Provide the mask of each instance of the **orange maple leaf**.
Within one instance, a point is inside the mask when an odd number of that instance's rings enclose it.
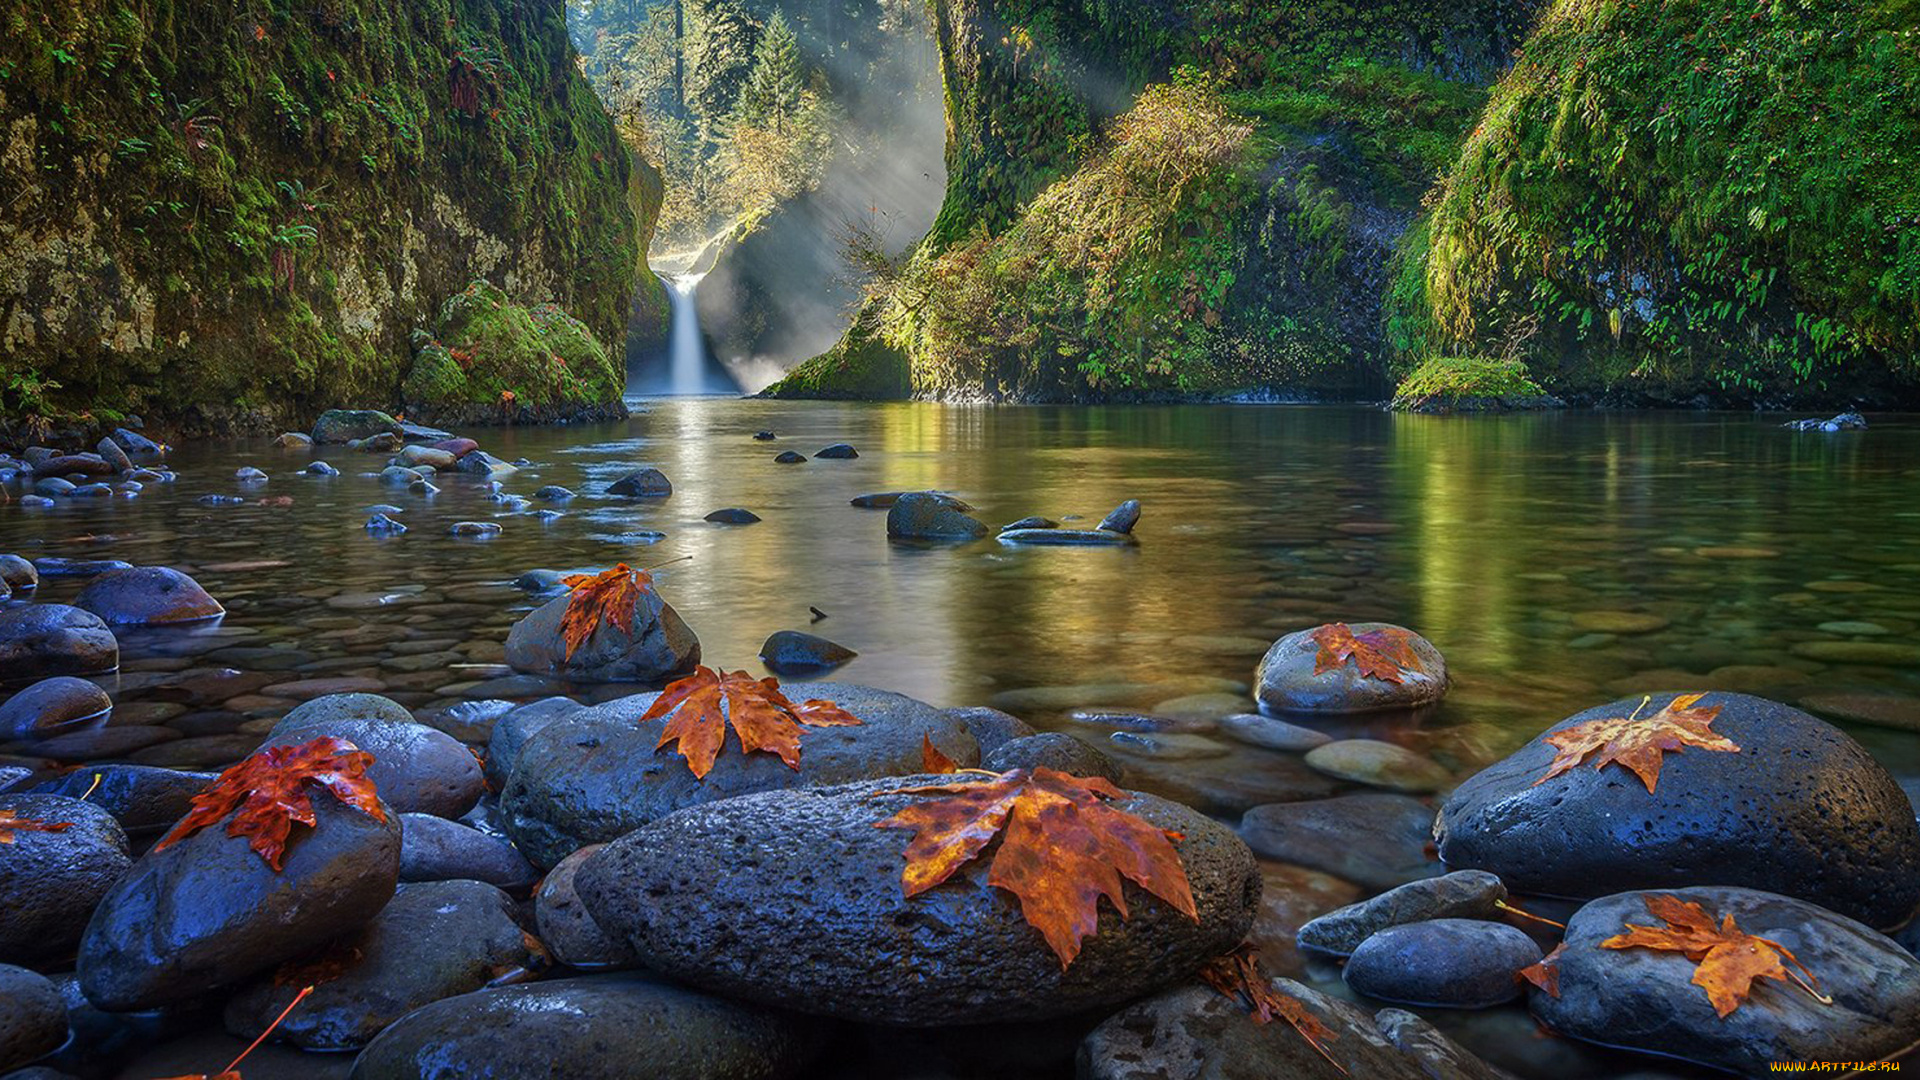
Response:
[[[790,768],[799,769],[801,727],[860,726],[863,722],[829,700],[811,699],[797,705],[780,692],[777,678],[755,679],[743,670],[723,674],[701,665],[694,674],[668,685],[642,717],[642,723],[671,714],[655,751],[675,742],[696,778],[703,779],[711,769],[723,745],[727,726],[731,724],[742,753],[765,751],[778,755]]]
[[[1257,1024],[1266,1025],[1277,1017],[1284,1019],[1324,1058],[1344,1074],[1349,1071],[1330,1055],[1324,1044],[1339,1037],[1297,999],[1275,990],[1271,980],[1261,968],[1257,951],[1250,945],[1243,944],[1232,952],[1217,957],[1200,970],[1201,976],[1212,988],[1231,999],[1244,1000]]]
[[[1683,953],[1698,966],[1690,982],[1704,989],[1721,1019],[1735,1011],[1750,996],[1755,979],[1766,978],[1793,983],[1825,1005],[1833,1001],[1818,991],[1816,978],[1783,944],[1740,931],[1732,915],[1725,915],[1718,926],[1703,906],[1672,895],[1647,895],[1644,901],[1650,913],[1668,925],[1659,928],[1626,923],[1626,932],[1601,941],[1600,947],[1611,949],[1643,948]],[[1799,969],[1799,975],[1783,966],[1782,959]]]
[[[72,827],[72,822],[49,822],[22,816],[11,810],[0,809],[0,844],[14,844],[17,832],[34,832],[55,833],[64,831]]]
[[[562,634],[566,644],[565,658],[570,660],[573,654],[590,639],[602,623],[610,623],[625,633],[631,633],[636,606],[644,595],[652,592],[653,577],[649,571],[631,568],[623,563],[598,574],[577,574],[563,577],[561,582],[572,590],[562,622]]]
[[[1555,999],[1560,998],[1558,961],[1566,946],[1563,940],[1549,953],[1533,965],[1520,969],[1517,973],[1518,978],[1532,984]]]
[[[875,826],[914,830],[902,874],[903,893],[908,899],[943,883],[978,856],[1005,830],[989,870],[988,882],[1017,896],[1025,920],[1040,932],[1065,969],[1075,960],[1084,938],[1098,930],[1099,900],[1104,895],[1125,920],[1130,917],[1123,891],[1123,875],[1197,922],[1197,911],[1183,863],[1172,841],[1182,837],[1106,804],[1130,796],[1105,779],[1079,777],[1044,767],[1008,771],[987,782],[940,784],[889,791],[879,794],[947,794],[949,798],[913,803]]]
[[[923,734],[923,745],[922,749],[923,763],[922,771],[926,773],[943,774],[956,773],[960,771],[958,765],[933,744],[929,736]]]
[[[1403,675],[1408,671],[1425,674],[1411,645],[1412,636],[1410,632],[1395,627],[1383,627],[1356,635],[1346,623],[1333,623],[1316,628],[1309,636],[1317,643],[1314,676],[1343,667],[1350,658],[1363,677],[1399,684],[1404,683]]]
[[[1653,716],[1638,717],[1651,699],[1647,696],[1630,716],[1593,719],[1546,736],[1544,741],[1557,749],[1549,771],[1531,786],[1537,786],[1572,769],[1591,756],[1597,771],[1612,763],[1627,768],[1639,776],[1650,794],[1656,790],[1664,753],[1690,746],[1717,752],[1739,752],[1741,747],[1709,728],[1722,707],[1692,708],[1705,693],[1679,695]]]
[[[360,810],[382,823],[388,817],[366,772],[376,759],[340,737],[322,736],[300,745],[267,747],[228,769],[192,799],[192,809],[153,849],[161,851],[232,815],[225,832],[231,837],[247,836],[251,846],[276,872],[280,871],[293,822],[311,827],[317,824],[308,786],[323,787],[346,805]]]

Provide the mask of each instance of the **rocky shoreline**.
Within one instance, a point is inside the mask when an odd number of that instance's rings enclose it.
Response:
[[[1000,691],[974,707],[944,708],[855,682],[808,682],[804,692],[708,670],[697,635],[643,570],[525,580],[544,597],[500,645],[499,698],[423,710],[385,695],[466,656],[458,639],[393,666],[388,680],[214,666],[190,646],[226,607],[189,575],[160,565],[1,555],[0,738],[0,1078],[152,1077],[214,1072],[263,1034],[245,1077],[605,1076],[700,1077],[1493,1077],[1759,1075],[1772,1060],[1882,1060],[1920,1039],[1920,821],[1909,795],[1853,737],[1797,708],[1747,694],[1652,685],[1568,717],[1484,768],[1466,769],[1366,734],[1366,722],[1433,709],[1459,678],[1436,643],[1391,622],[1325,623],[1268,640],[1251,680]],[[993,788],[1040,801],[1041,783],[1080,793],[1074,836],[1109,847],[1135,826],[1170,838],[1171,864],[1129,841],[1111,888],[1040,863],[1029,886],[1078,894],[1095,917],[1067,955],[1005,858],[1060,820],[1012,814],[928,889],[909,886],[921,841],[887,822]],[[490,476],[501,499],[517,467],[460,438],[368,413],[334,415],[294,442],[391,457],[368,489]],[[84,454],[33,453],[10,480],[59,499],[126,496],[173,480],[164,450],[125,433]],[[970,543],[996,534],[950,492],[860,495],[902,546]],[[1132,548],[1143,508],[1130,500],[1089,530],[1028,518],[998,532],[1000,544]],[[762,656],[815,673],[853,657],[829,640],[789,630],[769,639]],[[1779,956],[1740,981],[1710,973],[1720,947]],[[636,469],[612,481],[633,501],[667,497],[666,477]],[[91,680],[117,669],[165,697],[121,702]],[[1024,720],[1072,704],[1069,727],[1112,732],[1101,744]],[[1220,767],[1183,790],[1149,761]],[[1191,913],[1145,882],[1173,866]],[[86,581],[68,604],[41,598],[42,579]],[[1156,702],[1138,710],[1073,704],[1105,698]],[[139,671],[124,669],[121,638],[141,648]],[[563,507],[573,493],[541,488],[538,501]]]

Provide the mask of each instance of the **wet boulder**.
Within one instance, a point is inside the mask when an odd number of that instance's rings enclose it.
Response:
[[[114,429],[108,437],[130,456],[150,460],[164,456],[166,449],[145,436],[124,427]]]
[[[553,676],[577,682],[629,682],[660,683],[691,673],[700,661],[699,639],[675,609],[651,590],[636,591],[630,631],[604,621],[586,641],[570,653],[561,628],[572,595],[559,595],[523,617],[512,627],[506,645],[506,660],[516,671]]]
[[[1404,884],[1364,901],[1326,913],[1302,925],[1295,938],[1301,951],[1332,959],[1346,959],[1363,941],[1390,927],[1435,919],[1494,919],[1508,892],[1498,878],[1483,871],[1466,870]]]
[[[0,554],[0,581],[4,581],[15,593],[35,590],[39,582],[39,573],[32,562],[18,555],[10,554]]]
[[[47,738],[105,725],[113,703],[107,693],[93,682],[69,676],[56,676],[33,684],[0,702],[0,741]]]
[[[1348,986],[1357,993],[1383,1001],[1416,1006],[1469,1009],[1487,1008],[1517,999],[1523,987],[1517,972],[1540,961],[1543,951],[1526,933],[1503,923],[1457,918],[1440,918],[1390,926],[1368,937],[1354,951],[1341,972]]]
[[[766,668],[780,676],[815,674],[833,669],[843,665],[858,655],[855,651],[824,638],[799,631],[783,630],[770,635],[761,648],[759,656]]]
[[[587,707],[562,695],[522,705],[505,714],[495,722],[490,733],[483,771],[493,790],[502,789],[523,745],[536,733],[552,723],[580,712]]]
[[[33,604],[0,611],[0,679],[25,679],[64,675],[84,676],[112,672],[120,665],[118,640],[98,616],[78,608],[59,604]]]
[[[134,465],[124,450],[110,438],[104,438],[96,445],[95,452],[112,467],[115,472],[125,472],[133,469]]]
[[[1083,777],[1097,777],[1118,783],[1122,776],[1122,768],[1102,751],[1071,735],[1060,732],[1046,732],[1007,741],[983,758],[982,767],[990,772],[1004,772],[1012,769],[1045,767]]]
[[[1558,959],[1559,997],[1532,990],[1529,1003],[1535,1016],[1557,1034],[1688,1060],[1747,1076],[1765,1075],[1774,1061],[1875,1061],[1900,1053],[1920,1031],[1920,959],[1858,922],[1793,898],[1742,888],[1701,887],[1671,890],[1671,895],[1701,906],[1716,922],[1731,915],[1740,930],[1785,946],[1811,972],[1833,1004],[1822,1004],[1793,984],[1773,979],[1756,979],[1747,1002],[1725,1017],[1718,1016],[1704,989],[1691,981],[1698,966],[1683,953],[1637,949],[1605,949],[1600,942],[1626,931],[1627,924],[1663,926],[1646,908],[1647,893],[1631,892],[1608,896],[1583,906],[1568,923],[1565,948]]]
[[[485,883],[502,889],[525,889],[536,881],[538,874],[508,841],[460,823],[428,814],[402,813],[403,826],[400,879],[403,883],[466,880]]]
[[[382,822],[320,790],[313,790],[311,801],[317,821],[313,829],[297,826],[287,845],[282,871],[275,872],[243,836],[229,837],[223,824],[212,825],[163,850],[149,851],[123,876],[97,907],[80,946],[78,968],[82,988],[91,1003],[109,1011],[143,1011],[245,980],[363,926],[389,902],[397,884],[401,841],[398,815],[389,809]]]
[[[496,457],[484,451],[475,449],[460,456],[457,465],[458,471],[472,475],[487,477],[503,477],[512,475],[518,471],[518,466]]]
[[[930,492],[909,492],[901,495],[888,511],[887,528],[889,536],[898,539],[951,541],[976,539],[986,536],[989,531],[985,524],[949,506],[945,498]]]
[[[609,495],[632,498],[665,498],[673,494],[670,480],[657,468],[648,467],[632,471],[615,480],[606,491]]]
[[[1379,1029],[1371,1016],[1354,1004],[1330,997],[1290,979],[1276,979],[1274,990],[1296,1000],[1332,1033],[1323,1043],[1326,1057],[1286,1022],[1254,1023],[1244,1003],[1207,986],[1186,985],[1133,1004],[1102,1023],[1080,1045],[1077,1076],[1085,1080],[1212,1080],[1216,1078],[1267,1078],[1282,1080],[1430,1080],[1421,1060],[1400,1051]]]
[[[705,521],[716,524],[741,525],[757,523],[762,520],[758,515],[749,510],[742,508],[726,508],[711,512],[704,517]]]
[[[1100,530],[1124,534],[1131,533],[1141,515],[1141,505],[1138,500],[1129,499],[1108,514],[1096,527]]]
[[[338,719],[275,728],[261,747],[298,745],[325,736],[342,738],[376,758],[367,771],[384,802],[397,813],[425,813],[455,820],[471,809],[485,791],[479,762],[467,748],[451,736],[425,725],[378,719]]]
[[[33,471],[41,477],[110,476],[116,472],[115,467],[95,453],[77,453],[57,456],[38,463]]]
[[[354,1063],[352,1080],[420,1080],[425,1075],[448,1077],[565,1077],[569,1080],[784,1080],[798,1076],[820,1051],[825,1034],[818,1025],[771,1010],[711,997],[642,974],[594,975],[484,990],[439,1001],[404,1016],[369,1045]]]
[[[109,812],[129,835],[149,834],[170,827],[189,811],[192,798],[218,778],[216,773],[183,771],[144,765],[112,763],[82,768],[34,788],[37,792],[79,798],[84,795],[89,804]]]
[[[568,856],[550,870],[542,880],[535,897],[535,913],[540,937],[560,962],[579,969],[608,969],[634,966],[638,958],[626,940],[610,936],[592,919],[575,887],[575,876],[587,860],[604,846],[593,843]]]
[[[0,813],[66,828],[55,831],[27,828],[11,828],[12,842],[0,846],[0,954],[0,963],[39,964],[68,956],[79,941],[97,904],[110,892],[132,863],[124,831],[107,811],[74,798],[48,794],[0,794]]]
[[[819,450],[814,455],[815,459],[836,460],[848,460],[860,457],[857,451],[852,445],[843,442],[830,445]]]
[[[1261,856],[1325,872],[1370,888],[1383,890],[1442,873],[1444,869],[1427,854],[1434,820],[1433,808],[1410,796],[1371,792],[1263,805],[1245,811],[1240,832]]]
[[[649,693],[612,701],[543,728],[523,745],[499,798],[504,825],[520,850],[538,866],[551,866],[582,845],[612,840],[651,821],[687,807],[768,790],[829,785],[918,772],[923,766],[923,739],[965,768],[979,764],[977,745],[961,724],[943,711],[903,695],[850,684],[818,683],[806,686],[804,697],[829,699],[864,722],[858,726],[804,728],[798,770],[769,753],[742,754],[732,733],[709,774],[696,779],[676,748],[657,749],[668,718],[640,719],[658,695]]]
[[[498,888],[475,881],[456,880],[401,885],[389,903],[365,927],[323,949],[311,960],[331,977],[314,982],[314,991],[275,1028],[276,1037],[309,1051],[359,1050],[401,1017],[430,1003],[479,990],[493,983],[525,980],[550,966],[543,949],[516,923],[514,902]],[[225,1027],[234,1035],[251,1040],[265,1030],[295,998],[304,980],[280,978],[276,972],[253,981],[229,999],[224,1012]]]
[[[1443,805],[1435,832],[1440,856],[1449,866],[1494,872],[1515,892],[1583,899],[1634,889],[1678,888],[1705,883],[1769,888],[1879,927],[1898,927],[1920,907],[1920,826],[1901,787],[1867,750],[1839,729],[1789,706],[1745,695],[1715,692],[1701,697],[1694,708],[1719,708],[1710,730],[1739,746],[1737,753],[1691,747],[1664,754],[1656,790],[1650,793],[1637,775],[1616,763],[1597,770],[1588,762],[1540,784],[1556,754],[1545,736],[1591,720],[1655,715],[1677,695],[1666,693],[1624,699],[1574,715],[1464,782]]]
[[[1099,928],[1065,970],[1009,892],[987,884],[991,859],[977,859],[935,888],[906,900],[900,884],[909,832],[874,826],[916,799],[893,790],[905,784],[972,783],[950,775],[897,778],[823,788],[765,792],[702,805],[655,821],[611,843],[587,861],[574,883],[597,925],[632,944],[645,966],[724,996],[796,1008],[858,1022],[911,1026],[940,1026],[1057,1017],[1124,1002],[1183,978],[1242,940],[1252,921],[1261,883],[1251,853],[1228,830],[1183,806],[1137,794],[1114,805],[1184,837],[1175,842],[1199,913],[1197,922],[1129,882],[1124,888],[1131,919],[1103,905]]]
[[[381,695],[358,692],[325,694],[297,705],[275,723],[271,733],[276,735],[312,724],[341,720],[366,720],[405,724],[415,722],[412,714],[403,706]]]
[[[311,435],[312,441],[319,444],[342,443],[369,438],[387,432],[398,437],[402,431],[402,425],[388,414],[375,410],[358,410],[332,409],[322,413],[315,422]]]
[[[20,967],[0,963],[0,1073],[10,1073],[57,1049],[69,1039],[69,1025],[65,1004],[56,986],[42,975]]]
[[[1444,695],[1449,681],[1445,659],[1436,647],[1419,635],[1390,623],[1366,622],[1350,624],[1349,629],[1356,637],[1379,633],[1403,640],[1416,662],[1402,669],[1400,683],[1364,675],[1353,657],[1316,675],[1321,646],[1315,635],[1329,629],[1323,626],[1295,632],[1278,639],[1261,660],[1256,670],[1256,697],[1263,706],[1276,712],[1353,713],[1424,706],[1437,701]]]
[[[1004,711],[986,706],[975,706],[947,710],[978,741],[983,759],[1001,746],[1013,741],[1037,734],[1036,730],[1025,721]]]
[[[169,567],[145,566],[110,572],[93,578],[75,599],[75,606],[93,613],[110,625],[152,626],[199,622],[217,618],[225,614],[225,608],[188,575]]]

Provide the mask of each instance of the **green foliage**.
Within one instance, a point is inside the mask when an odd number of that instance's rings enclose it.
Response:
[[[418,351],[402,392],[410,408],[464,404],[527,406],[566,404],[599,404],[618,399],[625,385],[620,371],[584,324],[550,303],[529,308],[512,302],[502,290],[484,281],[476,281],[442,306],[437,336]]]
[[[1715,0],[1627,3],[1614,0],[1558,0],[1489,104],[1485,117],[1447,178],[1435,212],[1424,288],[1399,297],[1410,311],[1424,307],[1448,344],[1582,358],[1559,378],[1600,387],[1703,385],[1752,396],[1864,374],[1883,362],[1909,366],[1920,347],[1920,50],[1906,0],[1774,0],[1754,6]]]
[[[1525,363],[1515,359],[1501,360],[1480,357],[1434,357],[1423,362],[1400,383],[1395,393],[1394,408],[1420,410],[1436,407],[1454,408],[1488,404],[1516,405],[1546,399],[1546,393],[1530,378]]]
[[[753,64],[740,93],[734,115],[735,123],[769,129],[778,134],[785,134],[787,127],[800,115],[805,84],[805,72],[800,58],[797,41],[783,14],[775,10],[755,46]]]

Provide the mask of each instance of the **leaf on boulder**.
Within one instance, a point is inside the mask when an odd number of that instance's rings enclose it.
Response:
[[[1539,961],[1518,971],[1517,977],[1535,986],[1556,1000],[1560,998],[1558,961],[1565,948],[1565,942],[1563,941]]]
[[[1681,953],[1697,965],[1691,983],[1704,988],[1719,1017],[1727,1017],[1749,998],[1755,979],[1767,978],[1794,984],[1824,1005],[1833,1001],[1818,991],[1816,978],[1783,944],[1741,931],[1730,913],[1717,925],[1703,906],[1672,895],[1647,895],[1644,901],[1650,913],[1668,925],[1659,928],[1626,923],[1626,932],[1600,942],[1601,949],[1643,948]],[[1782,960],[1798,969],[1798,974],[1787,969]]]
[[[860,726],[863,722],[832,702],[815,698],[796,705],[781,693],[776,678],[755,679],[743,670],[724,674],[700,665],[692,675],[668,685],[642,717],[643,722],[670,715],[655,751],[674,743],[696,778],[703,779],[711,770],[723,746],[728,725],[732,727],[742,753],[765,751],[778,755],[790,768],[799,769],[801,727]]]
[[[49,822],[22,816],[11,810],[0,809],[0,844],[14,844],[17,832],[59,833],[72,827],[72,822]]]
[[[1325,1043],[1337,1039],[1338,1035],[1311,1013],[1301,1001],[1274,988],[1272,980],[1261,968],[1257,951],[1250,945],[1243,944],[1232,952],[1217,957],[1201,969],[1200,975],[1213,989],[1232,999],[1244,1001],[1256,1022],[1261,1025],[1269,1024],[1277,1017],[1286,1020],[1319,1054],[1343,1073],[1349,1072],[1327,1050]]]
[[[1130,796],[1104,779],[1079,777],[1044,767],[1008,771],[987,782],[940,784],[886,791],[879,794],[942,794],[950,797],[913,803],[875,826],[915,831],[907,846],[901,884],[908,899],[943,883],[1000,837],[987,881],[1016,895],[1025,920],[1040,932],[1065,969],[1075,960],[1084,938],[1098,931],[1099,901],[1104,896],[1124,919],[1130,918],[1121,878],[1129,879],[1198,923],[1198,914],[1184,867],[1173,841],[1182,837],[1107,804]]]
[[[1638,713],[1652,700],[1647,696],[1631,715],[1587,721],[1546,736],[1544,741],[1557,749],[1549,771],[1533,784],[1537,786],[1572,769],[1591,757],[1596,771],[1614,763],[1637,774],[1650,794],[1655,791],[1665,753],[1693,747],[1709,751],[1738,753],[1741,747],[1709,728],[1722,707],[1693,708],[1705,693],[1680,694],[1654,715],[1641,718]]]
[[[1404,683],[1406,672],[1425,673],[1412,646],[1413,635],[1408,631],[1395,627],[1383,627],[1356,635],[1346,623],[1332,623],[1317,628],[1309,635],[1317,645],[1314,676],[1343,667],[1350,659],[1364,677],[1399,684]]]
[[[923,763],[922,773],[944,774],[956,773],[960,771],[956,763],[948,757],[933,744],[929,736],[923,734],[923,745],[922,749]]]
[[[300,745],[267,747],[228,769],[192,799],[192,808],[153,849],[161,851],[232,815],[226,831],[229,837],[248,837],[251,847],[277,872],[281,869],[293,822],[311,827],[317,824],[309,793],[312,786],[324,788],[346,805],[355,808],[384,823],[388,817],[366,772],[375,758],[340,737],[322,736]]]
[[[602,624],[610,623],[624,633],[631,633],[636,606],[644,596],[652,592],[652,575],[650,571],[631,568],[623,563],[598,574],[580,574],[564,576],[560,582],[572,591],[562,621],[562,635],[566,645],[565,659],[570,660],[573,654],[590,639]]]

